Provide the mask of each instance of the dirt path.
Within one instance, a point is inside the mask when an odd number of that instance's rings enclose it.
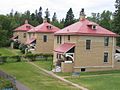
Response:
[[[91,77],[102,76],[106,76],[110,75],[108,76],[114,75],[112,74],[101,74],[99,75],[91,75],[79,76],[74,76],[76,77],[72,76],[60,76],[63,78],[75,78],[86,77],[84,78],[89,77]],[[120,74],[113,74],[115,75],[119,75]]]
[[[48,71],[40,67],[32,62],[27,62],[29,63],[41,70],[51,76],[64,82],[68,84],[76,87],[80,89],[81,90],[88,90],[88,89],[77,84],[71,82],[55,74],[51,71]]]

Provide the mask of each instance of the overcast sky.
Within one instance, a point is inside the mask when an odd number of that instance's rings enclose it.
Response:
[[[109,10],[114,12],[115,8],[114,6],[115,2],[115,0],[0,0],[0,14],[6,14],[10,13],[11,9],[15,10],[13,11],[25,12],[27,10],[31,10],[29,11],[34,12],[37,8],[38,10],[41,5],[43,9],[43,17],[44,15],[44,10],[45,12],[46,8],[48,8],[50,12],[50,16],[52,17],[54,12],[58,13],[57,14],[58,19],[63,18],[65,18],[66,14],[70,7],[71,8],[73,9],[73,12],[75,16],[75,18],[78,18],[79,17],[79,13],[82,7],[83,9],[84,7],[86,15],[89,16],[90,16],[92,12],[102,12],[104,10]]]

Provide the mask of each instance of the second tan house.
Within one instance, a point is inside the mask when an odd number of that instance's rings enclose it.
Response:
[[[28,31],[28,39],[26,43],[32,47],[35,48],[35,51],[33,52],[38,53],[50,53],[48,54],[53,53],[54,43],[54,33],[59,30],[60,30],[60,29],[52,25],[45,20],[44,19],[43,23],[35,27]]]
[[[55,33],[54,48],[54,64],[57,66],[61,67],[61,71],[64,72],[73,72],[92,71],[109,70],[116,69],[120,69],[120,62],[118,62],[114,59],[116,43],[116,38],[118,35],[102,27],[95,23],[90,21],[83,16],[81,16],[80,20],[77,22]]]
[[[25,19],[25,24],[20,26],[21,27],[16,28],[14,31],[12,39],[14,41],[18,40],[16,41],[20,41],[18,42],[25,44],[27,40],[27,31],[28,31],[33,28],[33,26],[27,23],[29,22],[26,20]]]

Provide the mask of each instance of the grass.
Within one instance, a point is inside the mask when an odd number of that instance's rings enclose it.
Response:
[[[77,78],[73,77],[75,78],[69,77],[65,78],[75,83],[79,83],[78,84],[88,88],[88,89],[93,90],[119,90],[120,88],[120,84],[119,86],[120,82],[120,71],[118,70],[114,71],[107,71],[93,72],[87,72],[81,73],[80,77],[75,77]],[[59,74],[63,76],[66,74]]]
[[[2,56],[9,56],[20,55],[21,54],[20,50],[8,48],[0,48],[0,54],[2,54]]]
[[[26,62],[21,62],[17,63],[7,63],[3,65],[0,65],[0,69],[5,71],[10,74],[17,77],[15,78],[27,86],[32,90],[79,90],[72,86],[70,86],[64,83],[49,76],[43,72],[39,70],[35,67],[31,65]]]
[[[35,64],[49,71],[52,70],[52,66],[53,62],[52,64],[53,61],[51,60],[47,60],[49,61],[38,61],[34,62]]]
[[[72,77],[72,73],[65,73],[59,72],[61,73],[56,73],[56,74],[69,80],[73,82],[88,88],[88,89],[93,90],[119,90],[120,88],[120,84],[119,86],[120,82],[120,70],[116,70],[112,71],[106,71],[90,72],[82,72],[80,73],[80,77]],[[33,62],[39,66],[48,70],[51,70],[49,69],[52,64],[52,61],[40,61],[36,62]]]

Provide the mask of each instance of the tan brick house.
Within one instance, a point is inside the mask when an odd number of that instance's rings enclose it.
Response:
[[[81,12],[81,16],[79,21],[69,26],[68,26],[61,30],[56,32],[55,34],[54,47],[54,64],[61,67],[62,72],[73,72],[90,71],[109,70],[114,69],[119,67],[116,66],[120,66],[120,63],[117,63],[114,58],[115,52],[116,43],[116,39],[117,35],[114,33],[102,27],[97,24],[86,19],[85,18],[84,10],[82,11]]]
[[[53,53],[54,41],[54,32],[59,31],[57,30],[61,30],[60,29],[52,25],[45,20],[44,20],[42,24],[37,26],[34,28],[28,31],[28,39],[27,43],[29,44],[33,44],[34,41],[35,47],[35,52],[38,53]]]
[[[14,31],[13,35],[12,40],[17,40],[21,43],[24,43],[25,44],[27,40],[27,31],[28,31],[33,28],[33,26],[27,23],[29,22],[26,20],[24,25],[22,25],[14,30]]]

